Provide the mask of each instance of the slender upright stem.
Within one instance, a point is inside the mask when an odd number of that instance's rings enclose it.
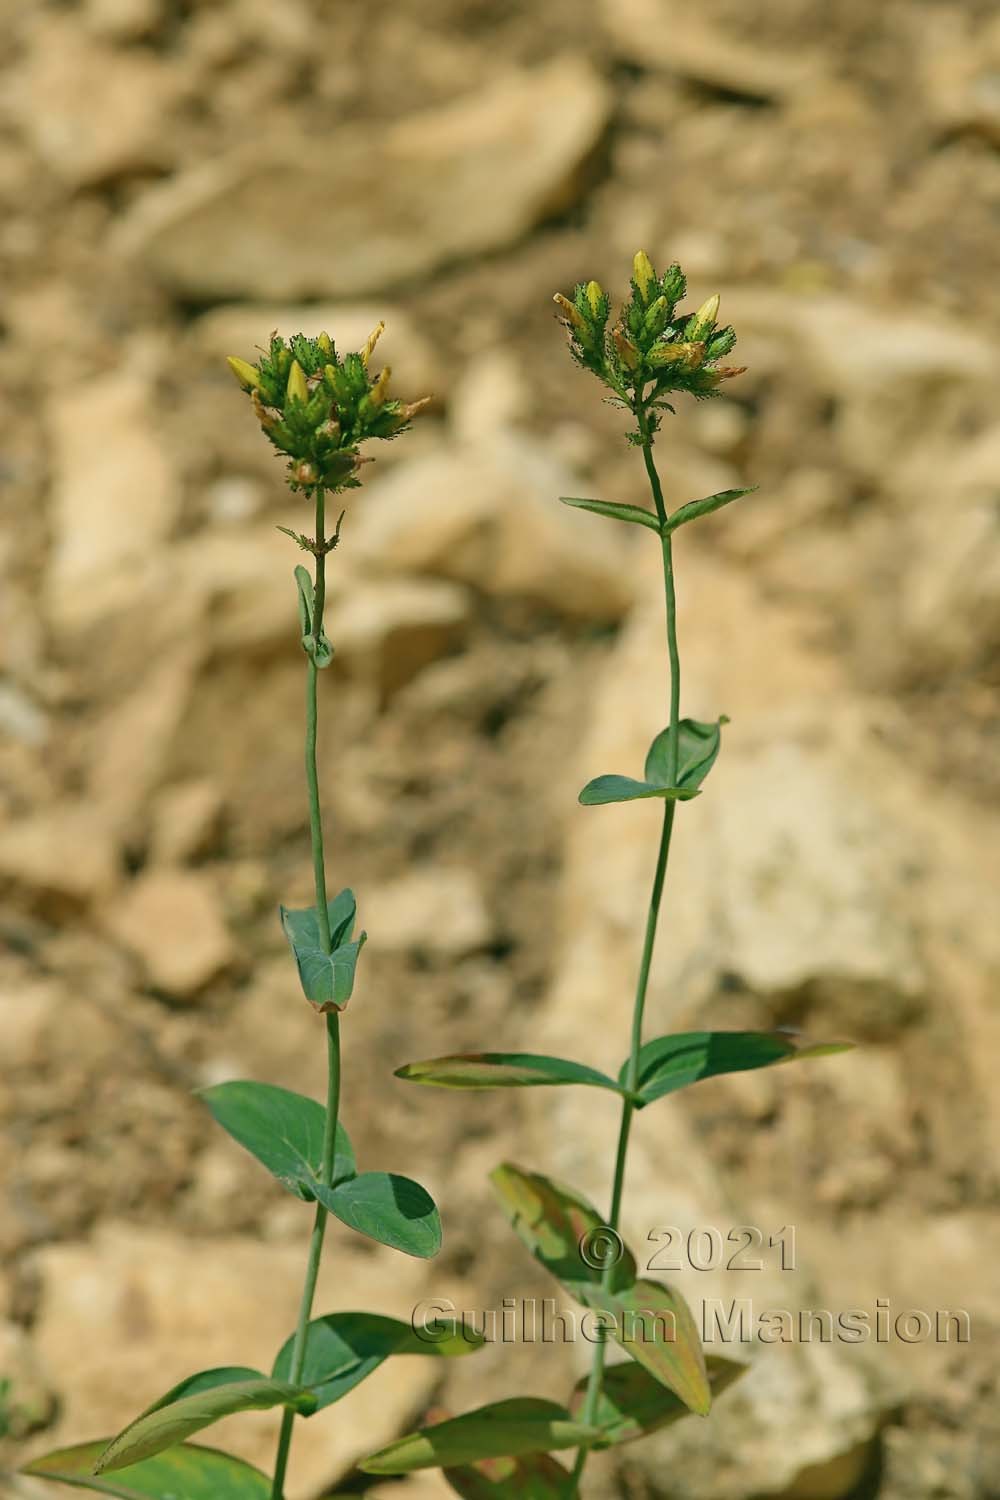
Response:
[[[332,944],[327,902],[323,835],[316,752],[317,740],[317,669],[315,654],[321,637],[325,599],[325,553],[317,551],[312,632],[314,651],[309,655],[307,670],[305,759],[316,904],[320,938],[325,951],[331,952]],[[305,1361],[308,1334],[328,1215],[327,1210],[317,1201],[288,1379],[293,1386],[300,1381]],[[341,1056],[339,1015],[335,1012],[326,1016],[328,1074],[325,1129],[320,1179],[324,1186],[331,1187],[334,1177],[341,1074]],[[282,1500],[295,1415],[290,1408],[283,1413],[270,1500]],[[320,550],[324,541],[324,491],[316,491],[316,540]]]
[[[626,1085],[631,1095],[638,1087],[644,1011],[672,834],[676,802],[664,800],[662,828],[648,912],[633,1011]],[[676,600],[670,535],[662,536],[662,551],[668,654],[670,666],[668,752],[668,781],[675,784],[679,760],[680,668],[676,624]],[[629,1097],[623,1101],[608,1223],[616,1232],[619,1227],[629,1140],[635,1106]],[[606,1341],[600,1337],[595,1346],[582,1415],[583,1423],[593,1425],[597,1416],[605,1367]],[[662,524],[667,518],[661,484],[652,454],[653,438],[641,402],[637,408],[645,465],[656,510]],[[589,1449],[579,1448],[573,1471],[574,1492],[578,1492]],[[601,1283],[604,1291],[611,1289],[616,1261],[612,1253],[603,1269]]]

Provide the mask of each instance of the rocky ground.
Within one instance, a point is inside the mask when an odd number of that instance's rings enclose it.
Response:
[[[370,938],[347,1022],[345,1112],[361,1156],[412,1173],[435,1191],[446,1225],[446,1250],[431,1268],[336,1238],[324,1306],[374,1306],[401,1314],[433,1294],[470,1310],[551,1290],[511,1242],[484,1180],[501,1155],[565,1176],[604,1201],[612,1115],[573,1091],[479,1099],[409,1089],[390,1077],[406,1059],[483,1046],[564,1051],[606,1067],[626,1048],[627,1013],[654,843],[648,808],[579,809],[575,794],[589,775],[635,768],[664,715],[659,582],[653,557],[614,528],[557,506],[559,493],[639,498],[619,418],[569,363],[550,297],[583,275],[622,285],[635,247],[687,267],[696,300],[720,287],[749,371],[721,401],[683,410],[663,435],[663,469],[671,502],[755,482],[760,491],[678,542],[686,712],[729,713],[724,751],[705,796],[682,815],[649,1011],[651,1027],[792,1025],[860,1047],[850,1057],[711,1082],[641,1117],[626,1227],[639,1247],[669,1226],[796,1226],[796,1272],[777,1270],[773,1253],[751,1290],[756,1304],[811,1308],[967,1309],[971,1343],[794,1344],[744,1349],[753,1371],[708,1422],[592,1464],[592,1494],[677,1500],[985,1500],[998,1494],[998,938],[991,891],[997,862],[996,647],[1000,643],[1000,281],[991,272],[1000,204],[1000,25],[988,0],[424,0],[377,11],[323,0],[81,0],[8,15],[0,97],[0,1464],[112,1428],[189,1370],[223,1362],[265,1363],[293,1320],[306,1232],[297,1204],[207,1127],[190,1091],[243,1074],[317,1092],[324,1068],[315,1020],[298,994],[274,908],[310,899],[299,735],[303,662],[294,640],[293,548],[273,528],[301,522],[221,359],[281,332],[329,328],[343,347],[360,343],[378,317],[404,395],[435,393],[418,430],[380,456],[345,520],[329,627],[338,662],[324,680],[323,777],[335,878],[355,888]],[[564,1396],[583,1348],[494,1345],[441,1380],[431,1361],[390,1362],[346,1406],[299,1428],[291,1495],[308,1500],[344,1483],[363,1451],[403,1431],[433,1398],[460,1408],[505,1392]],[[749,1294],[738,1275],[685,1269],[678,1279],[691,1301]],[[267,1418],[236,1419],[225,1440],[265,1465],[274,1436]],[[435,1477],[377,1493],[434,1497]],[[0,1471],[0,1492],[43,1495]]]

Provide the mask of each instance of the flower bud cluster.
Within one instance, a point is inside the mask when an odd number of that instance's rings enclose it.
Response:
[[[292,489],[313,492],[319,488],[334,492],[358,486],[359,444],[370,438],[390,439],[402,432],[430,398],[406,405],[388,395],[390,371],[386,366],[374,379],[368,365],[384,324],[378,324],[361,351],[339,355],[326,332],[313,339],[299,333],[287,341],[273,334],[268,349],[256,365],[233,356],[227,361],[234,375],[250,396],[261,427],[273,446],[288,457],[288,483]]]
[[[571,351],[579,363],[596,374],[629,409],[637,413],[640,406],[651,412],[670,406],[663,398],[673,392],[686,392],[701,400],[715,395],[723,381],[744,372],[740,369],[722,366],[717,363],[732,351],[737,339],[731,326],[718,327],[720,296],[714,295],[692,314],[677,309],[686,292],[686,278],[678,265],[672,265],[659,276],[646,253],[641,250],[634,256],[630,295],[612,326],[610,299],[597,281],[578,284],[571,299],[559,293],[554,298],[570,337]]]

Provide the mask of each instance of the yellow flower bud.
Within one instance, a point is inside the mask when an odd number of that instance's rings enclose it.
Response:
[[[695,341],[703,339],[713,328],[718,317],[721,299],[720,294],[715,294],[704,302],[689,322],[685,330],[686,339]]]
[[[227,363],[236,378],[244,390],[250,391],[256,388],[260,382],[259,372],[257,368],[241,358],[227,356]]]
[[[645,250],[640,250],[635,253],[633,264],[633,270],[634,278],[644,300],[647,298],[650,285],[656,280],[654,268]]]
[[[386,366],[381,371],[369,394],[370,399],[374,406],[379,407],[386,401],[388,385],[391,375],[391,368]]]
[[[326,355],[330,355],[333,350],[333,344],[329,334],[324,331],[317,336],[316,343],[320,350]]]
[[[596,280],[592,280],[587,284],[586,293],[592,317],[596,319],[601,315],[603,303],[603,289]]]
[[[378,341],[385,329],[385,325],[384,321],[380,321],[369,336],[363,348],[360,352],[360,356],[365,367],[367,368],[369,361]]]
[[[614,333],[614,341],[622,361],[628,369],[635,370],[639,365],[639,351],[621,329],[616,329]]]
[[[573,328],[582,331],[586,329],[586,324],[582,315],[576,306],[562,294],[555,293],[553,299]]]
[[[697,369],[704,359],[705,347],[703,343],[682,342],[656,346],[648,355],[649,363],[656,368],[679,364],[686,369]]]
[[[294,398],[304,404],[309,400],[309,393],[304,371],[297,360],[293,360],[289,372],[286,389],[288,398]]]

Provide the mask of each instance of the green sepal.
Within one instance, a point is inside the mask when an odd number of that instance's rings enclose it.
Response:
[[[527,1053],[466,1053],[409,1063],[395,1070],[395,1077],[422,1084],[458,1090],[479,1090],[517,1087],[587,1085],[622,1092],[620,1085],[600,1071],[566,1059]]]
[[[308,1185],[317,1199],[344,1224],[369,1238],[417,1258],[431,1258],[440,1250],[442,1238],[439,1215],[432,1198],[420,1184],[398,1174],[379,1172],[364,1172],[329,1189],[313,1178]]]
[[[309,1184],[321,1175],[326,1119],[326,1109],[314,1099],[273,1085],[252,1081],[234,1081],[208,1087],[197,1092],[214,1118],[242,1147],[256,1157],[286,1189],[305,1201],[314,1201],[314,1194]],[[334,1182],[355,1176],[356,1170],[354,1152],[344,1126],[338,1121],[335,1140]]]
[[[689,719],[681,720],[678,727],[678,773],[675,783],[669,780],[667,763],[669,739],[669,728],[656,735],[646,758],[643,781],[614,774],[600,776],[587,784],[578,796],[582,805],[600,805],[650,798],[680,801],[691,800],[700,793],[701,785],[718,756],[721,742],[721,726],[730,721],[722,715],[718,721],[710,723]]]
[[[478,1351],[486,1340],[453,1317],[439,1317],[425,1330],[422,1338],[408,1322],[376,1314],[361,1312],[342,1312],[315,1319],[308,1325],[305,1358],[300,1382],[316,1397],[316,1412],[341,1400],[389,1357],[404,1355],[456,1357]],[[274,1361],[273,1378],[286,1381],[290,1375],[295,1335],[287,1340]]]
[[[572,1420],[564,1407],[541,1398],[517,1397],[490,1404],[416,1431],[392,1443],[359,1463],[362,1472],[374,1474],[401,1474],[427,1468],[464,1466],[492,1458],[516,1457],[523,1454],[588,1445],[598,1434],[598,1429]]]
[[[319,1013],[344,1010],[352,994],[358,956],[367,938],[365,931],[352,941],[356,904],[352,890],[344,889],[328,905],[332,952],[326,952],[320,937],[316,907],[294,910],[281,906],[279,910],[282,926],[295,958],[304,994]]]
[[[660,521],[654,513],[637,506],[594,499],[560,496],[561,502],[569,506],[592,512],[615,520],[643,525],[659,533],[661,529]]]
[[[701,499],[689,502],[681,506],[669,516],[663,530],[663,535],[669,535],[681,526],[702,516],[713,512],[758,489],[758,485],[749,487],[726,490]]]
[[[94,1464],[95,1475],[128,1467],[183,1442],[194,1433],[229,1415],[252,1410],[266,1410],[280,1405],[303,1413],[315,1409],[315,1397],[303,1388],[262,1377],[204,1387],[167,1404],[164,1397],[120,1432],[99,1455]]]
[[[775,1064],[834,1054],[852,1049],[849,1042],[807,1044],[793,1034],[781,1032],[704,1031],[669,1035],[650,1041],[641,1048],[635,1101],[639,1109],[660,1098],[709,1077],[767,1067]],[[619,1082],[626,1087],[630,1064],[627,1059],[619,1073]]]
[[[677,1396],[640,1364],[628,1360],[605,1369],[595,1420],[603,1435],[594,1448],[604,1448],[635,1441],[663,1428],[690,1414],[689,1409]],[[750,1366],[709,1354],[706,1358],[706,1370],[713,1400],[749,1370]],[[569,1410],[574,1417],[583,1412],[590,1378],[584,1375],[577,1383],[570,1399]]]
[[[123,1500],[220,1500],[270,1500],[272,1485],[270,1478],[248,1463],[215,1449],[189,1444],[180,1445],[111,1475],[94,1476],[94,1464],[107,1446],[108,1440],[98,1440],[57,1450],[33,1461],[22,1470],[25,1474]]]

